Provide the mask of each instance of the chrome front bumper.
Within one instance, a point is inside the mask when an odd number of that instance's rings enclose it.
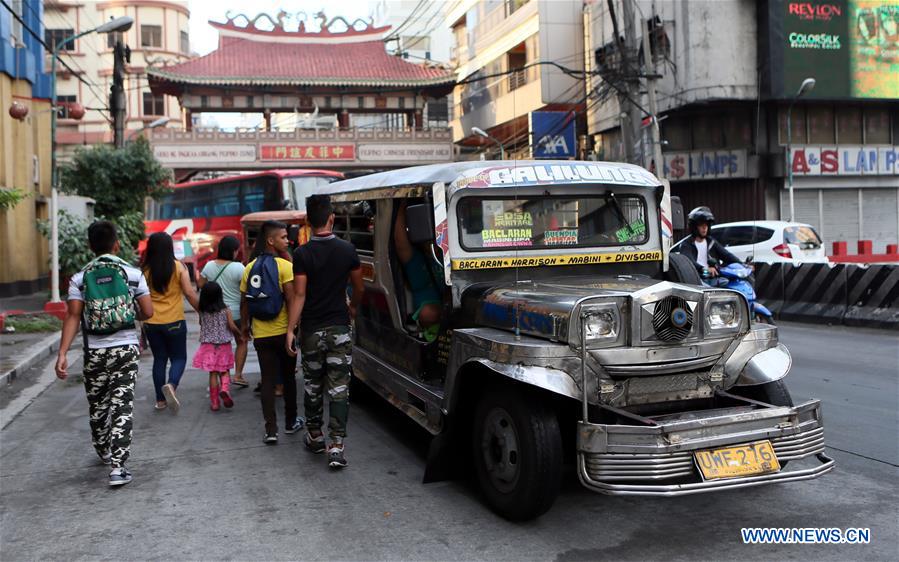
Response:
[[[825,454],[820,402],[813,400],[793,407],[768,406],[760,404],[663,416],[650,419],[642,417],[643,425],[606,425],[580,422],[577,442],[579,479],[589,489],[605,494],[618,495],[674,496],[816,478],[834,468],[834,461]],[[770,440],[781,464],[789,460],[791,465],[775,473],[749,477],[704,480],[694,462],[693,451],[748,443],[765,439]],[[795,467],[799,462],[807,459],[815,464],[810,467]]]

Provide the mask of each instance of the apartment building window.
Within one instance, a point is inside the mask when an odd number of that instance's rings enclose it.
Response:
[[[158,25],[141,25],[141,47],[162,48],[162,28]]]
[[[124,34],[123,32],[113,32],[106,34],[107,49],[114,49],[117,42],[121,41],[124,45],[125,41]]]
[[[185,54],[189,54],[190,50],[190,45],[189,34],[185,31],[180,31],[180,51]]]
[[[155,96],[151,93],[145,91],[143,94],[143,115],[149,116],[165,115],[165,104],[164,97],[160,96]]]
[[[69,118],[69,106],[77,101],[77,97],[74,95],[57,95],[57,117],[60,119],[65,119]]]
[[[530,0],[505,0],[505,5],[506,15],[508,16],[516,11],[526,4]]]
[[[22,25],[16,17],[12,17],[11,20],[10,43],[14,48],[24,43],[24,30]],[[12,0],[12,13],[22,18],[24,14],[24,0]]]
[[[508,69],[510,73],[508,79],[508,90],[512,91],[521,87],[527,83],[527,73],[525,67],[527,64],[527,54],[524,42],[507,53],[507,61]]]
[[[73,37],[74,33],[74,29],[45,29],[45,42],[51,50],[55,49],[60,44],[64,41]],[[63,51],[74,51],[75,47],[74,42],[69,42],[60,49]]]

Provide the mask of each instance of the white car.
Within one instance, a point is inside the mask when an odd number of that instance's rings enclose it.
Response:
[[[829,263],[821,238],[812,226],[804,223],[760,220],[715,224],[711,230],[711,236],[743,262],[748,258],[755,262],[768,263]],[[687,243],[688,237],[677,244]]]

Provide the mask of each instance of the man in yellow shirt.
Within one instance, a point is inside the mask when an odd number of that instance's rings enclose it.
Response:
[[[244,271],[240,286],[242,330],[248,337],[251,331],[261,370],[261,398],[265,427],[264,444],[278,444],[277,419],[275,409],[275,387],[279,374],[283,377],[285,418],[285,433],[293,433],[302,428],[303,422],[297,417],[296,368],[296,357],[292,357],[287,353],[286,346],[288,322],[288,311],[294,295],[292,263],[276,256],[286,254],[288,247],[287,225],[276,221],[266,221],[261,227],[255,253],[258,257],[249,262]],[[272,319],[255,318],[248,303],[249,282],[252,275],[258,288],[260,271],[252,272],[257,260],[263,260],[262,254],[269,254],[277,266],[277,284],[282,295],[273,295],[282,301],[281,309]]]

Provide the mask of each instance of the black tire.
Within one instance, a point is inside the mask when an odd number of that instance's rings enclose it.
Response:
[[[685,255],[678,253],[669,253],[669,270],[665,274],[665,280],[673,282],[691,285],[702,285],[702,280],[692,261]]]
[[[759,385],[740,387],[735,387],[730,391],[734,394],[763,402],[776,406],[794,406],[790,393],[783,380],[783,379]],[[789,461],[779,461],[781,468],[785,468]]]
[[[740,387],[735,387],[730,391],[734,394],[755,400],[778,406],[794,406],[790,393],[782,379],[760,385]]]
[[[530,520],[544,514],[553,504],[560,490],[563,455],[561,435],[557,418],[551,410],[525,393],[506,388],[489,391],[480,401],[476,407],[472,432],[472,454],[479,485],[489,506],[502,517],[514,521]]]

